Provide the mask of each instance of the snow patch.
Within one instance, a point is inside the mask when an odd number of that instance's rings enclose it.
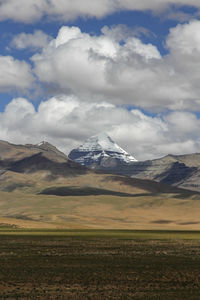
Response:
[[[46,144],[48,142],[42,141],[39,143],[35,145],[38,146],[42,146]]]

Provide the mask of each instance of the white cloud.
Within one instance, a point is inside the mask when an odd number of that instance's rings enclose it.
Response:
[[[16,143],[37,143],[42,140],[46,140],[55,145],[63,151],[67,153],[75,147],[82,143],[88,137],[103,131],[107,131],[115,141],[138,159],[142,160],[146,159],[150,159],[166,155],[169,153],[180,154],[194,152],[199,152],[200,142],[198,135],[198,130],[200,121],[194,114],[182,112],[174,112],[167,115],[164,119],[148,116],[139,110],[126,111],[128,110],[104,102],[92,103],[85,103],[76,97],[59,96],[40,103],[37,112],[34,107],[28,100],[21,98],[14,99],[6,108],[5,112],[0,114],[0,139],[6,140]],[[187,122],[188,128],[182,126],[183,122]]]
[[[199,120],[193,113],[187,112],[176,112],[176,111],[171,113],[165,117],[165,120],[169,125],[170,130],[173,130],[173,134],[176,135],[181,138],[181,136],[187,134],[185,133],[190,134],[194,137],[198,138],[199,136],[200,121]]]
[[[198,54],[199,56],[200,50],[200,21],[197,20],[193,20],[189,22],[191,23],[181,24],[177,25],[175,28],[171,28],[169,36],[167,40],[167,45],[171,52],[175,54],[178,53],[184,55],[189,55],[187,56]]]
[[[110,35],[90,36],[89,34],[83,33],[76,27],[68,27],[66,26],[61,28],[56,39],[51,42],[48,47],[44,48],[42,53],[34,55],[32,59],[35,64],[35,72],[40,80],[51,87],[54,86],[61,91],[75,93],[86,99],[103,98],[107,101],[110,97],[114,102],[123,103],[121,102],[140,104],[140,99],[136,96],[132,97],[140,87],[146,89],[148,87],[142,87],[146,79],[150,85],[155,76],[160,77],[155,69],[156,61],[161,59],[160,53],[154,45],[142,43],[140,39],[133,37],[127,38],[124,45],[120,45],[120,43],[110,37]],[[144,94],[142,89],[141,94]]]
[[[165,9],[167,7],[168,7],[173,4],[178,6],[187,5],[191,6],[200,7],[200,4],[198,0],[145,0],[141,1],[135,0],[120,0],[118,1],[120,9],[137,10],[148,10],[157,11]]]
[[[69,27],[65,26],[61,28],[56,39],[52,40],[47,47],[44,47],[42,53],[35,54],[32,58],[35,65],[35,72],[40,81],[44,83],[50,89],[54,88],[57,92],[70,94],[75,94],[88,101],[104,100],[116,104],[131,104],[148,109],[153,109],[159,111],[167,109],[176,110],[185,110],[183,109],[195,110],[200,108],[200,87],[199,85],[200,75],[199,71],[200,67],[199,57],[200,53],[200,21],[191,21],[190,23],[178,26],[171,29],[166,41],[166,45],[169,50],[169,54],[162,57],[156,47],[151,44],[144,44],[140,39],[135,37],[131,34],[122,26],[113,28],[103,27],[101,36],[94,36],[81,32],[78,27]],[[123,39],[123,43],[119,42]]]
[[[40,19],[43,15],[47,6],[47,5],[46,1],[42,0],[5,0],[0,0],[0,20],[5,20],[10,19],[16,21],[21,21],[26,23],[33,22]]]
[[[0,0],[0,20],[11,19],[15,21],[27,22],[27,23],[36,21],[42,18],[42,17],[55,18],[63,21],[67,21],[75,19],[80,16],[83,17],[95,17],[100,18],[117,11],[128,10],[150,10],[156,12],[160,12],[167,8],[172,4],[178,6],[185,5],[194,6],[200,8],[199,0],[138,0],[67,0]]]
[[[20,61],[15,59],[11,56],[0,56],[0,91],[5,91],[16,90],[23,91],[29,88],[30,88],[34,81],[34,80],[30,66],[24,61]]]
[[[11,42],[11,46],[16,48],[19,49],[25,49],[29,48],[33,50],[39,49],[44,47],[48,45],[48,44],[52,38],[40,30],[36,30],[33,34],[22,33],[17,35],[13,38]]]

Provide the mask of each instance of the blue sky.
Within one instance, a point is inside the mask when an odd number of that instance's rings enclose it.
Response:
[[[100,35],[102,27],[107,26],[111,27],[116,25],[123,24],[133,29],[139,27],[143,27],[149,31],[149,36],[141,34],[141,39],[146,43],[151,43],[156,45],[159,49],[162,54],[166,54],[167,51],[164,46],[166,36],[167,36],[171,27],[175,27],[180,21],[176,20],[162,19],[161,16],[155,16],[149,11],[142,12],[134,11],[121,11],[105,17],[100,19],[92,18],[82,18],[80,17],[76,20],[71,21],[67,22],[55,21],[49,21],[45,22],[44,20],[31,24],[26,24],[17,22],[7,21],[2,21],[0,24],[0,31],[1,37],[0,50],[2,55],[6,55],[11,53],[18,59],[23,59],[28,60],[30,56],[30,51],[16,51],[16,49],[11,49],[8,51],[7,47],[14,36],[23,32],[28,33],[32,33],[36,30],[42,30],[47,34],[55,38],[60,28],[65,25],[70,26],[78,26],[82,31],[91,34]],[[185,11],[191,12],[191,8],[184,8],[184,12]]]
[[[35,143],[45,139],[52,143],[67,153],[88,137],[102,131],[106,131],[122,146],[137,158],[142,160],[162,156],[171,153],[177,154],[199,152],[200,146],[199,128],[200,122],[200,89],[199,85],[200,45],[200,2],[195,0],[162,1],[150,0],[139,1],[135,0],[118,1],[104,0],[100,2],[96,0],[67,0],[64,5],[61,0],[29,0],[0,0],[0,113],[0,138],[15,143]]]

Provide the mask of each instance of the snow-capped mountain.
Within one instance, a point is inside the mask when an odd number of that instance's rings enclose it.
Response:
[[[130,155],[113,141],[106,133],[101,133],[91,137],[86,140],[82,145],[75,149],[70,152],[69,157],[72,160],[76,162],[91,168],[103,169],[107,169],[114,168],[120,165],[124,165],[132,163],[138,161],[134,157]]]

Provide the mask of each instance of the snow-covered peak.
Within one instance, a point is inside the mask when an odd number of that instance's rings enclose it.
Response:
[[[111,163],[123,163],[128,164],[137,161],[134,157],[130,155],[124,150],[114,142],[108,134],[104,132],[101,133],[93,136],[89,138],[80,146],[76,149],[72,150],[69,155],[69,158],[77,162],[87,166],[96,164],[99,165],[105,164],[105,161]]]
[[[107,133],[103,132],[101,133],[93,136],[89,138],[79,147],[77,148],[81,151],[106,151],[120,153],[128,155],[126,154],[129,154],[125,151],[115,143]]]
[[[121,148],[112,140],[110,136],[109,137],[106,133],[102,132],[104,133],[101,133],[95,136],[92,137],[97,139],[97,143],[101,146],[104,151],[111,151],[121,153],[126,153],[126,154],[128,153]]]

